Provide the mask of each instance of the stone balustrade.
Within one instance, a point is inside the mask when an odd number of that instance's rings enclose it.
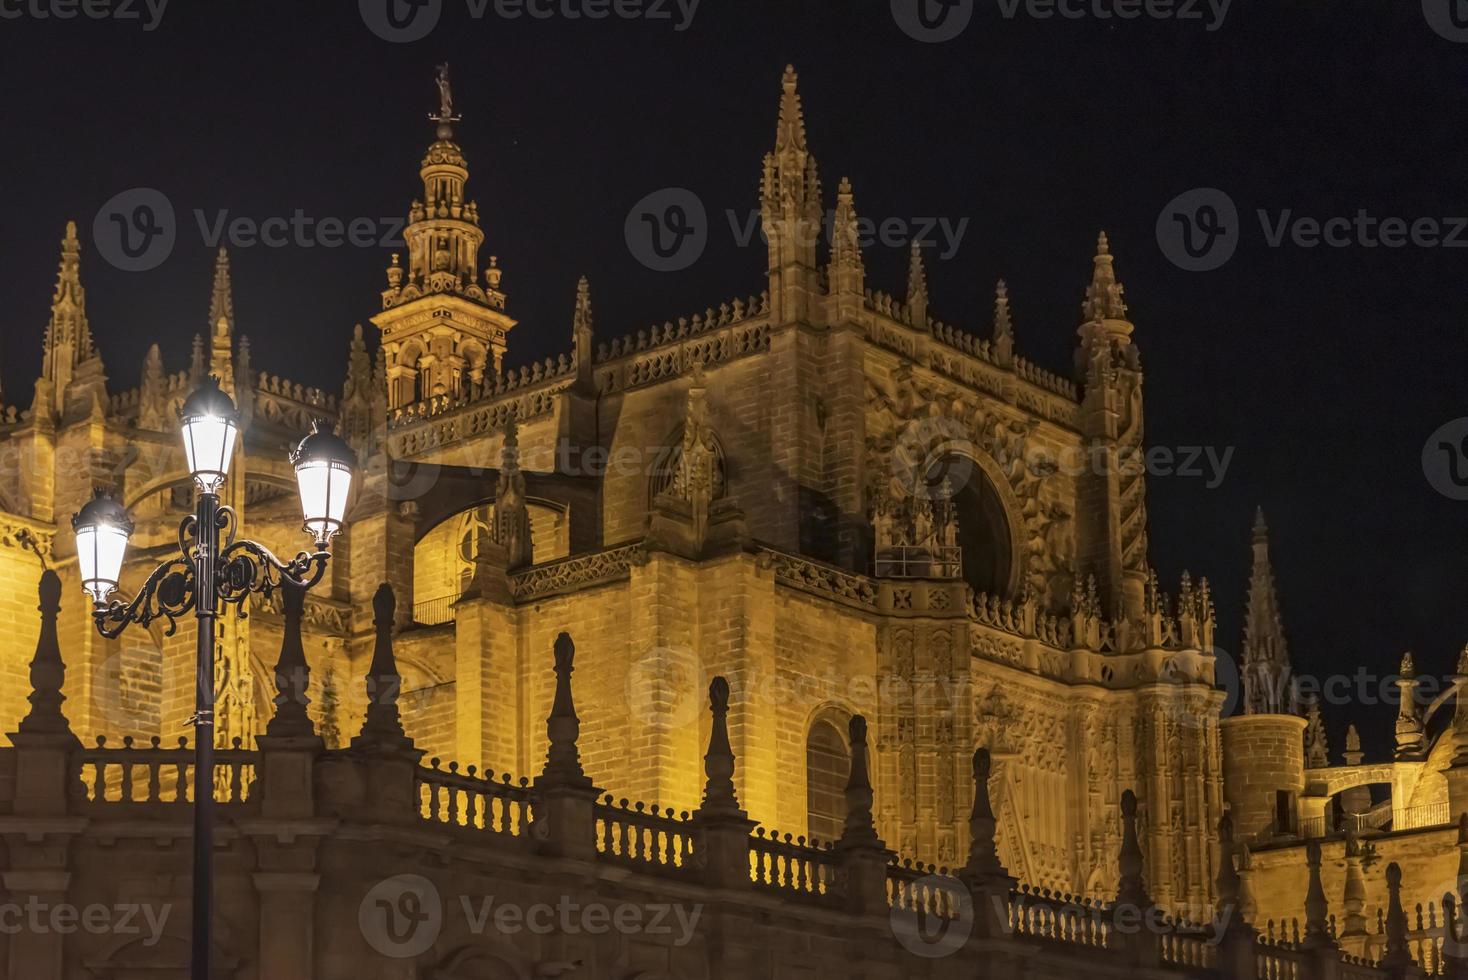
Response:
[[[852,719],[846,820],[839,840],[817,843],[757,826],[740,807],[728,731],[729,685],[713,680],[703,803],[691,814],[609,796],[581,770],[572,682],[574,646],[564,633],[555,644],[556,690],[544,768],[533,780],[421,759],[398,716],[392,594],[384,586],[376,601],[378,639],[366,685],[371,706],[349,749],[325,750],[289,686],[309,681],[286,650],[278,670],[277,724],[250,750],[237,744],[218,753],[217,976],[248,980],[371,977],[782,977],[828,973],[879,978],[1193,977],[1226,980],[1398,980],[1427,976],[1468,977],[1452,898],[1411,930],[1400,901],[1401,871],[1385,870],[1392,899],[1372,962],[1343,954],[1319,884],[1320,849],[1313,847],[1304,926],[1256,928],[1243,917],[1231,826],[1221,826],[1220,914],[1209,926],[1172,919],[1147,898],[1134,796],[1122,798],[1119,894],[1107,901],[1032,890],[1016,882],[999,861],[987,749],[976,752],[968,861],[954,869],[917,865],[890,852],[874,831],[864,719]],[[31,711],[0,756],[0,913],[0,962],[5,976],[60,980],[84,976],[182,978],[187,957],[189,830],[177,814],[189,806],[190,747],[78,742],[62,713],[65,666],[53,630],[43,628],[31,670]],[[154,910],[155,933],[63,928],[51,909]],[[48,571],[41,590],[41,614],[55,622],[60,582]],[[687,929],[653,929],[650,914],[679,914]],[[611,912],[598,930],[577,915],[594,908]],[[490,915],[495,902],[515,908],[514,916]]]

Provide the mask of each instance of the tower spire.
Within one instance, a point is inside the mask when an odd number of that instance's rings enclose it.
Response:
[[[487,269],[479,268],[479,254],[485,239],[476,202],[467,199],[468,164],[462,149],[454,140],[453,124],[463,118],[455,113],[448,66],[441,65],[437,74],[439,109],[428,116],[435,124],[435,141],[431,143],[421,163],[422,196],[411,203],[403,236],[407,249],[406,264],[395,254],[387,271],[387,287],[382,293],[383,312],[372,318],[388,342],[389,408],[396,408],[440,395],[457,396],[468,386],[500,371],[508,333],[517,323],[505,314],[505,295],[500,289],[503,273],[492,255]],[[454,339],[452,350],[438,351],[439,339],[446,329]]]
[[[782,89],[777,126],[775,152],[777,156],[785,154],[800,154],[799,167],[804,169],[804,154],[808,151],[803,107],[798,90],[798,75],[792,65],[787,65],[782,78]]]
[[[1245,692],[1245,712],[1251,714],[1296,714],[1290,687],[1291,667],[1284,635],[1278,597],[1269,549],[1268,530],[1261,507],[1256,512],[1252,533],[1253,566],[1246,606],[1243,646],[1243,680]]]
[[[997,362],[1004,367],[1013,364],[1014,333],[1011,310],[1006,282],[1000,278],[996,285],[994,315],[993,348]]]
[[[578,372],[590,370],[593,354],[592,348],[593,336],[593,312],[589,279],[583,275],[578,281],[573,317],[573,353],[577,360]]]
[[[235,322],[229,258],[226,247],[221,246],[216,257],[212,287],[209,317],[210,359],[210,374],[219,378],[221,389],[231,396],[235,396],[234,343],[233,337]]]
[[[761,220],[769,251],[768,271],[773,316],[782,323],[807,316],[820,289],[817,262],[817,244],[821,234],[823,217],[821,187],[815,157],[809,152],[803,109],[798,90],[798,78],[792,65],[787,67],[783,77],[774,149],[765,155],[761,188]]]
[[[907,290],[907,303],[912,326],[925,329],[927,322],[928,298],[928,285],[920,243],[914,239],[910,247]]]
[[[226,321],[232,332],[235,318],[233,303],[229,256],[226,247],[221,246],[216,257],[209,318],[210,333],[218,332],[221,320]]]
[[[75,222],[68,221],[63,239],[57,280],[53,293],[50,319],[45,333],[42,387],[50,389],[37,402],[48,401],[48,411],[61,414],[67,402],[67,391],[76,381],[101,380],[101,362],[94,346],[86,311],[86,298],[80,275],[80,243]]]
[[[1093,259],[1092,283],[1087,288],[1084,310],[1086,320],[1105,320],[1126,321],[1127,307],[1123,299],[1124,288],[1116,277],[1113,258],[1110,252],[1108,236],[1104,230],[1099,233],[1096,253]]]

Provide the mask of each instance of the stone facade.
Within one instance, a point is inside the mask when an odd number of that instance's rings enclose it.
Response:
[[[401,718],[419,752],[484,772],[535,773],[549,746],[543,725],[555,692],[543,656],[563,631],[579,645],[580,760],[592,782],[675,813],[700,807],[710,726],[702,693],[717,674],[733,689],[727,724],[740,806],[769,834],[809,835],[818,796],[811,756],[814,728],[863,718],[870,734],[873,828],[904,859],[953,868],[972,853],[972,759],[979,748],[991,758],[998,857],[1028,889],[1111,901],[1124,883],[1122,793],[1135,792],[1135,827],[1150,901],[1197,922],[1213,917],[1228,853],[1218,834],[1228,801],[1247,840],[1262,832],[1283,788],[1300,817],[1312,796],[1295,769],[1296,719],[1238,718],[1221,728],[1209,582],[1185,576],[1171,599],[1147,563],[1142,367],[1109,240],[1100,235],[1083,295],[1073,381],[1048,372],[1016,354],[1016,323],[1001,281],[992,325],[973,332],[938,321],[917,248],[901,299],[867,285],[854,189],[843,179],[830,217],[793,70],[781,80],[776,136],[758,181],[769,274],[728,301],[647,329],[599,340],[588,281],[576,285],[566,354],[518,367],[510,339],[513,277],[489,257],[447,88],[409,215],[407,258],[392,256],[371,337],[356,329],[339,396],[264,373],[235,319],[227,255],[218,257],[207,322],[185,371],[169,374],[155,346],[135,388],[112,394],[87,316],[76,227],[66,229],[42,374],[28,411],[0,407],[0,624],[16,626],[0,650],[0,723],[24,715],[21,680],[36,632],[24,593],[44,566],[77,588],[68,518],[98,485],[119,495],[138,523],[122,588],[127,594],[173,546],[190,490],[172,419],[187,392],[212,373],[242,408],[243,436],[225,497],[249,535],[284,555],[304,545],[286,450],[317,416],[334,421],[359,455],[356,496],[324,581],[305,600],[302,645],[312,669],[310,715],[329,753],[362,727],[367,705],[357,684],[375,643],[372,602],[384,582],[404,600],[396,615]],[[101,640],[78,600],[61,612],[70,727],[83,742],[173,745],[193,710],[193,622]],[[220,747],[259,767],[284,622],[278,598],[220,627]],[[319,812],[321,869],[388,831],[338,828],[341,810]],[[243,824],[230,858],[299,904],[303,871],[252,865]],[[340,807],[353,764],[317,754],[297,759]],[[262,928],[248,887],[223,905],[242,936]],[[354,953],[321,936],[324,976],[347,975]],[[442,860],[418,838],[403,843],[403,869]],[[346,928],[346,907],[316,905],[332,930]],[[126,887],[166,888],[177,867]],[[1280,663],[1283,644],[1255,647]]]

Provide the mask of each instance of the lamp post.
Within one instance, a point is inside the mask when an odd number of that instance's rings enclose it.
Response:
[[[233,402],[212,376],[185,400],[179,416],[187,462],[197,492],[195,512],[182,520],[178,532],[180,554],[158,565],[129,603],[110,598],[118,583],[133,524],[120,504],[100,491],[73,519],[83,588],[92,597],[95,626],[105,638],[116,638],[133,622],[146,627],[159,618],[167,621],[166,635],[174,634],[178,619],[192,611],[197,621],[194,805],[192,980],[210,980],[210,939],[212,906],[213,786],[215,625],[222,603],[240,606],[252,593],[267,596],[286,582],[301,588],[312,588],[325,573],[331,539],[343,524],[355,459],[352,449],[319,421],[289,456],[295,470],[306,529],[313,537],[314,549],[284,563],[258,542],[236,539],[239,519],[232,508],[220,504],[219,492],[228,474],[238,432],[238,416]]]

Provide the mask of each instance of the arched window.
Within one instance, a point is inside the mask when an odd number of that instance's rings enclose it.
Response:
[[[806,751],[807,767],[808,832],[810,838],[824,842],[831,842],[840,838],[846,815],[844,792],[850,772],[850,759],[847,745],[839,730],[830,720],[820,719],[813,724],[808,735]]]
[[[958,524],[957,540],[961,554],[964,578],[976,593],[1010,597],[1013,545],[1004,509],[997,494],[982,471],[970,463],[967,468],[967,477],[955,491],[952,500]]]

